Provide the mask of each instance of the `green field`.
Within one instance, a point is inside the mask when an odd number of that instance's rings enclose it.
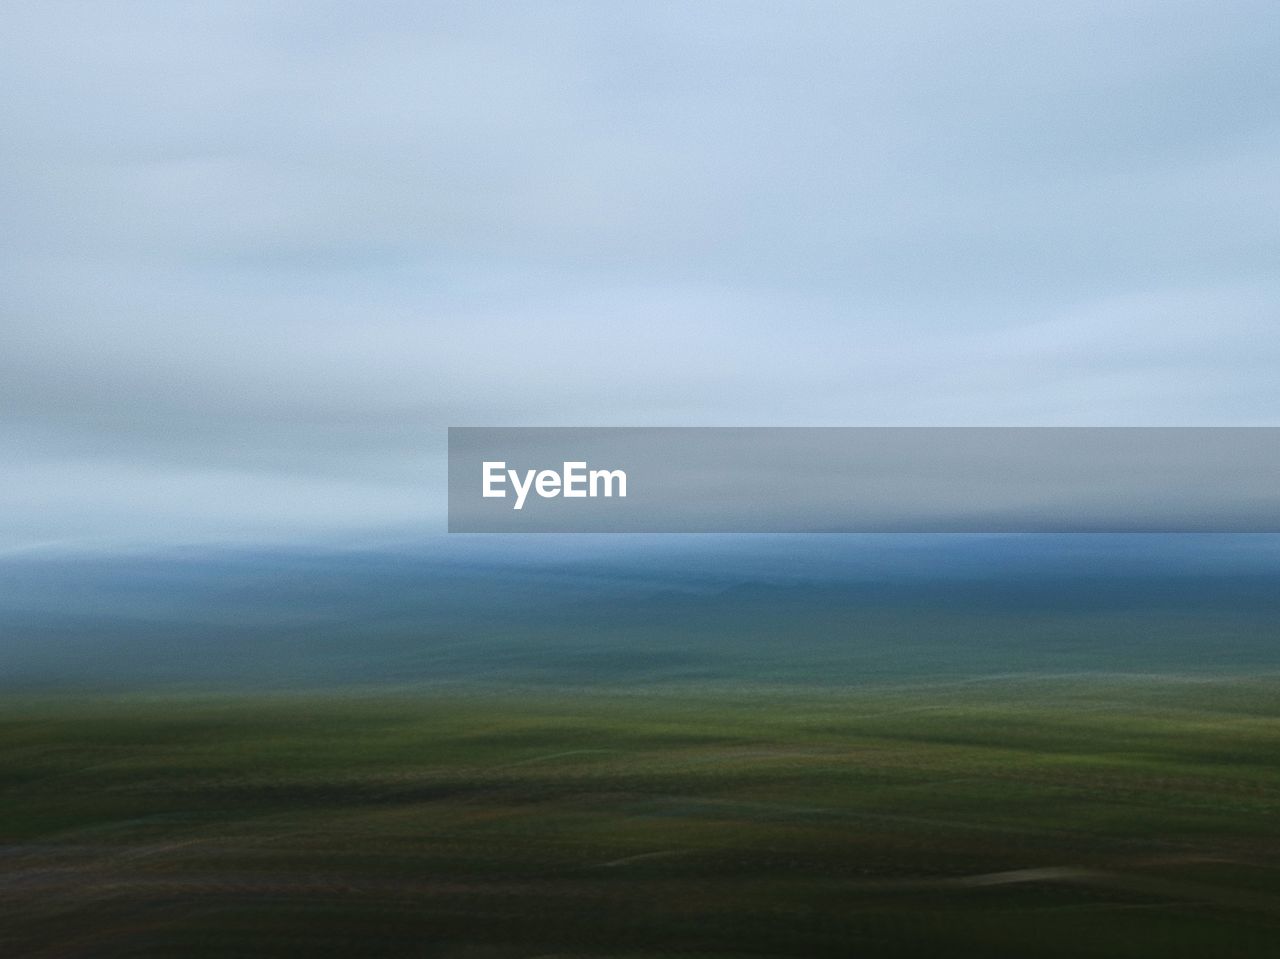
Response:
[[[505,690],[264,696],[8,697],[0,709],[0,956],[628,956],[1280,956],[1280,679],[1064,678],[811,691],[717,687],[571,692]]]

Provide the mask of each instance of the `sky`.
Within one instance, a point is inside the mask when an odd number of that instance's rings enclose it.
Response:
[[[0,8],[0,549],[214,542],[357,541],[378,531],[443,532],[445,428],[452,425],[1280,425],[1280,10],[1273,2],[673,3],[41,2]]]

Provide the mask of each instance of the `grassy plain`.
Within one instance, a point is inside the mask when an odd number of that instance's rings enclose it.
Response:
[[[477,959],[536,956],[958,956],[1280,956],[1280,678],[1190,680],[1095,676],[813,690],[717,686],[568,691],[502,689],[264,695],[9,696],[0,707],[0,956],[432,956]]]

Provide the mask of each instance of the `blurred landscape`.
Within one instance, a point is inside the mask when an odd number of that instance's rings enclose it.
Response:
[[[1079,956],[1273,956],[1280,939],[1280,679],[1275,648],[1280,609],[1276,537],[1096,537],[758,538],[624,543],[589,537],[550,545],[463,540],[449,550],[257,551],[7,558],[3,564],[0,729],[0,954],[18,956]]]
[[[0,4],[0,870],[0,959],[549,959],[1278,958],[1280,953],[1280,535],[1118,535],[1138,529],[1275,529],[1280,502],[1271,456],[1280,419],[1280,9],[1273,0],[1118,3],[556,2],[58,1]],[[708,498],[679,498],[698,525],[721,507],[791,516],[803,530],[874,519],[874,504],[931,491],[907,512],[930,529],[1092,529],[1093,535],[450,535],[450,429],[576,427],[942,430],[919,487],[900,479],[912,442],[830,456],[764,445],[733,470],[753,495],[734,494],[712,456],[653,455]],[[1083,454],[960,457],[970,427],[1196,429],[1186,456],[1113,433],[1106,496]],[[1223,429],[1251,428],[1241,460],[1224,455]],[[845,485],[842,462],[869,483],[869,499]],[[804,506],[821,486],[840,517]],[[1199,513],[1187,528],[1152,519]]]
[[[1280,680],[970,682],[832,693],[619,690],[567,697],[544,692],[410,697],[356,695],[8,700],[0,716],[3,954],[27,956],[587,956],[940,956],[1272,956],[1280,931]]]

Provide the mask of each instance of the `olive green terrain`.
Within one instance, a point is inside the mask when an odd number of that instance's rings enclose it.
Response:
[[[747,687],[379,692],[239,696],[9,697],[0,709],[0,956],[228,956],[1215,956],[1280,956],[1280,680],[1094,677],[796,691]]]

